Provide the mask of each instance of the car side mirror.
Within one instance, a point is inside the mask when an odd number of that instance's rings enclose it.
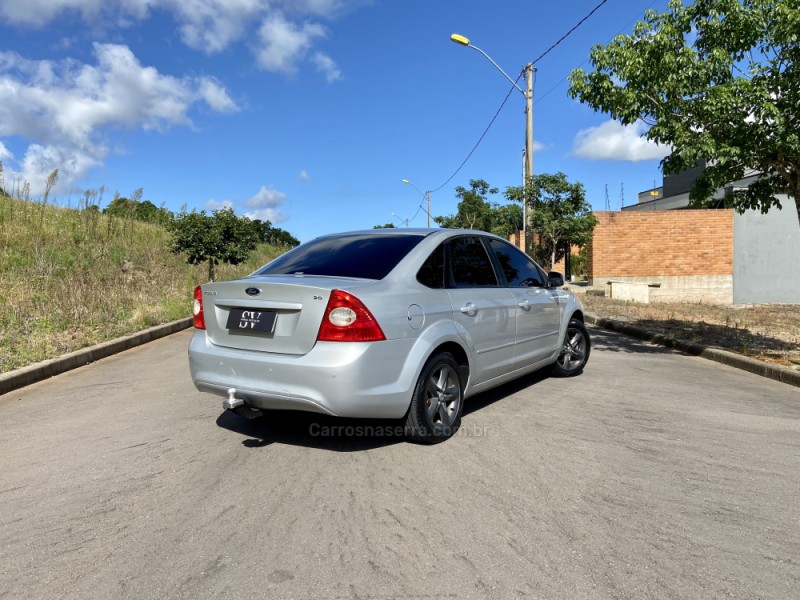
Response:
[[[548,275],[549,287],[560,287],[564,285],[564,278],[562,274],[558,272],[552,271]]]

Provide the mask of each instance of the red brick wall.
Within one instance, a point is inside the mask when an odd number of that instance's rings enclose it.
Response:
[[[733,209],[728,209],[714,210],[677,210],[663,211],[595,212],[598,222],[588,249],[589,278],[712,275],[733,275]]]

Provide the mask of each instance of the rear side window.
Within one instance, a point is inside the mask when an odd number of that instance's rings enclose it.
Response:
[[[449,269],[450,286],[458,288],[471,287],[490,287],[499,285],[490,259],[480,239],[476,237],[454,238],[448,242],[447,256]]]
[[[256,275],[295,274],[372,279],[382,279],[425,237],[421,235],[398,234],[394,235],[356,234],[321,238],[302,245],[276,259],[258,271]]]
[[[510,244],[494,239],[490,239],[489,243],[496,256],[507,281],[508,287],[545,287],[544,281],[534,262],[526,255]]]
[[[440,244],[423,264],[417,274],[417,281],[426,286],[433,289],[441,289],[445,287],[444,276],[444,244]]]

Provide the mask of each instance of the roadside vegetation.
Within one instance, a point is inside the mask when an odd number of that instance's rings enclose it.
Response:
[[[723,203],[741,212],[751,208],[766,211],[781,204],[780,194],[787,194],[800,213],[800,137],[797,133],[800,81],[798,32],[800,28],[800,4],[795,0],[707,0],[690,3],[670,0],[663,14],[649,9],[630,35],[617,35],[610,43],[594,45],[589,57],[593,70],[575,69],[571,74],[568,95],[627,126],[645,126],[644,137],[672,149],[661,163],[665,174],[678,174],[703,162],[707,166],[693,182],[689,197],[696,207],[716,207],[715,190],[728,187]],[[746,178],[754,170],[761,175],[741,185],[731,185]]]
[[[792,368],[800,368],[800,305],[767,305],[725,306],[705,304],[656,303],[648,304],[621,301],[598,296],[582,295],[586,311],[598,316],[632,324],[651,332],[676,339],[709,347],[718,348]]]
[[[170,251],[172,237],[165,226],[168,215],[148,203],[143,206],[154,217],[150,223],[132,210],[120,210],[127,204],[117,197],[110,205],[116,208],[106,213],[99,209],[102,193],[90,189],[80,199],[67,201],[67,206],[54,206],[46,195],[34,201],[27,194],[15,194],[15,199],[0,191],[0,281],[4,282],[0,302],[0,373],[163,323],[191,316],[192,292],[197,284],[207,281],[208,266],[187,264],[186,257]],[[216,269],[217,279],[228,279],[248,274],[286,250],[288,246],[259,243],[247,259],[236,266],[220,263]],[[142,203],[127,201],[130,207],[141,209]]]

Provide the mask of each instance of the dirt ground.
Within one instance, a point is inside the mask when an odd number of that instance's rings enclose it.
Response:
[[[704,304],[657,303],[645,304],[621,301],[599,296],[587,295],[578,286],[569,286],[579,293],[587,312],[603,317],[634,324],[654,333],[660,333],[673,338],[722,349],[800,370],[800,305],[762,305],[724,306]]]

